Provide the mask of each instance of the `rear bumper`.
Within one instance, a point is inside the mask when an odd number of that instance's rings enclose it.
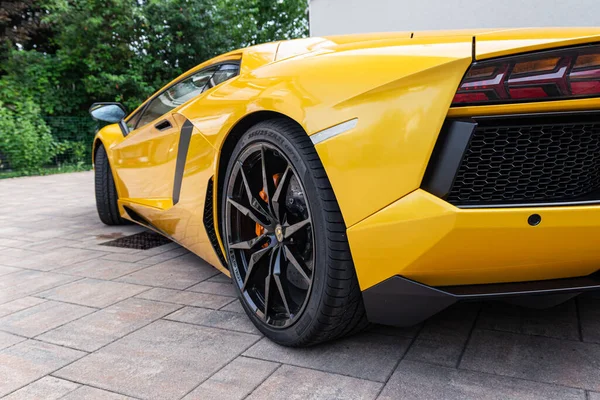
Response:
[[[460,209],[429,193],[418,189],[368,218],[349,228],[347,232],[361,290],[365,290],[397,275],[432,287],[533,281],[586,276],[600,270],[600,205],[488,209]],[[542,220],[536,227],[527,223],[532,214],[538,214]]]
[[[472,301],[492,299],[507,299],[535,307],[547,307],[561,303],[578,294],[587,291],[600,289],[600,274],[596,273],[586,277],[528,282],[479,285],[436,287],[427,286],[407,279],[400,276],[394,276],[368,289],[363,292],[363,299],[369,321],[375,323],[398,326],[409,326],[414,325],[426,319],[459,301]]]

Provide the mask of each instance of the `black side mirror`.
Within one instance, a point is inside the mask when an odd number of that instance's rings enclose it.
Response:
[[[125,107],[121,103],[115,102],[99,102],[92,104],[89,110],[92,117],[97,120],[112,123],[117,123],[123,120],[123,119],[127,114]]]

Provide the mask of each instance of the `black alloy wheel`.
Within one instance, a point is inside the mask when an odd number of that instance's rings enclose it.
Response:
[[[360,330],[366,326],[366,318],[346,235],[346,229],[332,189],[311,141],[301,127],[291,121],[277,119],[262,122],[252,127],[239,140],[231,155],[223,183],[221,201],[221,223],[228,262],[233,282],[244,309],[257,328],[275,342],[290,346],[307,346],[346,335]]]
[[[228,245],[230,258],[235,258],[233,273],[245,301],[262,321],[273,328],[284,328],[294,323],[305,307],[313,282],[314,256],[314,239],[310,209],[307,203],[304,190],[296,171],[286,156],[273,145],[266,143],[257,143],[246,148],[238,158],[231,177],[227,193],[226,219],[228,223]]]

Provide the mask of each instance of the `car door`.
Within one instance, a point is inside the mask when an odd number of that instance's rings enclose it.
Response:
[[[169,208],[173,203],[176,170],[178,156],[183,158],[184,164],[186,153],[179,154],[179,145],[181,128],[174,117],[174,113],[181,105],[200,94],[211,86],[211,79],[220,66],[212,66],[192,74],[175,83],[152,98],[140,112],[129,119],[128,123],[132,129],[125,139],[113,148],[113,168],[127,193],[120,193],[121,199],[142,204],[157,205],[163,208]]]

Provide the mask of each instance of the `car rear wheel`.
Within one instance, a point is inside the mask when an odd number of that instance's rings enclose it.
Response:
[[[102,222],[107,225],[122,225],[130,223],[120,216],[118,206],[118,196],[112,172],[104,146],[101,143],[96,151],[94,167],[95,167],[95,190],[96,204],[99,217]]]
[[[306,346],[333,339],[361,330],[368,325],[346,235],[346,228],[332,189],[319,158],[308,136],[296,123],[278,118],[257,124],[243,135],[234,150],[227,169],[222,200],[222,224],[230,270],[243,307],[256,327],[274,342],[289,346]]]

